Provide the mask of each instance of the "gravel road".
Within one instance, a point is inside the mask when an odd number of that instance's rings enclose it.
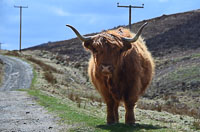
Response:
[[[3,83],[4,84],[0,87],[0,91],[9,91],[19,89],[26,89],[30,87],[33,75],[32,71],[32,67],[27,63],[19,59],[13,57],[9,57],[0,55],[0,59],[4,62],[4,73],[5,73],[2,81]]]
[[[20,91],[15,91],[13,90],[20,89],[25,89],[30,87],[33,75],[31,66],[27,63],[19,59],[0,55],[0,59],[4,62],[4,72],[5,74],[3,80],[3,84],[0,88],[0,132],[54,132],[66,130],[67,127],[62,125],[58,125],[59,119],[53,115],[51,114],[41,106],[37,104],[34,98],[35,97],[30,97],[26,92]]]

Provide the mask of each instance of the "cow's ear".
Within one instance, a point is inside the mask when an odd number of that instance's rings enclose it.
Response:
[[[123,52],[128,50],[132,47],[131,43],[124,41],[123,44],[123,46],[121,50]]]
[[[94,51],[94,47],[92,46],[92,42],[94,41],[91,40],[83,42],[84,49],[85,47],[88,51],[89,50],[93,52]]]

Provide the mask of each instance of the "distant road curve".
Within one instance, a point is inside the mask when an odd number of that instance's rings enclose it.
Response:
[[[37,104],[34,97],[29,96],[26,92],[22,91],[16,91],[14,90],[21,89],[25,89],[30,87],[31,86],[32,78],[33,78],[32,67],[27,63],[19,59],[12,57],[4,56],[0,55],[0,59],[4,62],[4,73],[3,84],[0,88],[0,132],[57,132],[67,130],[69,126],[67,125],[60,125],[58,124],[60,119],[54,115],[50,113],[41,106]]]
[[[2,81],[2,85],[0,87],[0,91],[10,91],[20,89],[26,89],[30,87],[31,85],[32,80],[33,76],[32,67],[27,63],[19,59],[12,57],[11,57],[0,55],[0,59],[4,62],[4,76]]]

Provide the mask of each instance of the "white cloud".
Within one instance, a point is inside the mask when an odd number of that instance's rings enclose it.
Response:
[[[170,1],[168,0],[157,0],[162,3]]]
[[[16,0],[2,0],[5,4],[9,5],[13,5],[15,1]]]
[[[12,44],[4,43],[1,45],[1,49],[9,49],[13,48],[13,45]]]
[[[57,15],[60,16],[70,16],[71,14],[70,13],[65,11],[61,8],[55,7],[50,7],[51,12],[52,12]]]
[[[18,23],[20,19],[20,15],[18,14],[16,15],[11,15],[7,16],[7,20],[6,21],[10,23]]]

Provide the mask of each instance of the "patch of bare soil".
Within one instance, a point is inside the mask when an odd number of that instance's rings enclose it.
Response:
[[[19,59],[12,57],[4,56],[0,55],[0,59],[2,60],[4,64],[4,69],[3,67],[4,73],[2,82],[2,86],[0,87],[0,91],[7,91],[19,89],[26,89],[30,87],[33,75],[32,71],[32,67],[27,63]]]

